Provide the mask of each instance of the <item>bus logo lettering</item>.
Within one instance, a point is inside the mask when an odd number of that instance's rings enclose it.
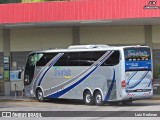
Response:
[[[71,70],[70,69],[62,68],[64,69],[58,68],[54,68],[54,76],[59,77],[63,77],[68,79],[72,77],[71,72]]]

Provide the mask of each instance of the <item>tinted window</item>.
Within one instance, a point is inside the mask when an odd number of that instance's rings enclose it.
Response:
[[[40,56],[41,54],[41,57],[37,62],[36,66],[44,66],[53,58],[58,54],[56,53],[38,53],[37,56]]]
[[[79,66],[80,64],[80,53],[78,51],[77,53],[71,52],[73,53],[68,53],[67,65],[70,66]]]
[[[97,52],[92,52],[92,61],[96,61],[106,53],[106,51],[101,51]]]
[[[118,64],[120,59],[120,52],[118,51],[114,51],[110,57],[101,65],[104,66],[113,66]]]
[[[68,53],[64,53],[60,59],[55,63],[55,66],[67,66],[68,62]]]
[[[94,51],[92,52],[76,52],[64,53],[64,55],[59,59],[55,65],[56,66],[90,66],[100,58],[107,52],[105,51],[97,51],[99,52]],[[119,63],[119,51],[115,51],[104,63],[103,65],[102,63],[102,66],[106,66],[109,65],[107,66],[115,65]]]
[[[24,79],[24,83],[25,85],[29,85],[32,81],[34,76],[35,68],[37,66],[44,66],[58,53],[32,53],[34,54],[30,54],[27,61],[25,68]]]
[[[99,52],[94,51],[92,52],[81,52],[80,55],[80,66],[89,66],[93,64],[95,62],[107,52],[105,51],[97,51]]]
[[[34,75],[35,67],[36,60],[35,57],[36,59],[36,54],[34,53],[35,54],[31,54],[28,58],[25,68],[24,79],[24,85],[29,85],[32,81]]]
[[[83,66],[89,66],[93,64],[92,57],[92,52],[81,52],[80,55],[80,59],[79,60],[80,64],[78,65]]]

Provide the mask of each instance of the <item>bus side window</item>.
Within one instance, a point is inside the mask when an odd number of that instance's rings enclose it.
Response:
[[[113,66],[118,64],[120,59],[120,52],[118,51],[114,51],[114,53],[101,65],[104,66]]]
[[[80,55],[80,60],[79,58],[80,66],[88,66],[92,65],[91,61],[92,55],[91,57],[91,52],[81,52]]]
[[[37,56],[40,56],[42,57],[40,57],[39,58],[37,62],[36,66],[44,66],[53,58],[58,54],[56,53],[44,53],[43,56],[41,56],[41,53],[37,54]]]
[[[69,66],[79,66],[79,61],[80,63],[79,58],[79,54],[81,53],[77,52],[70,52],[72,53],[68,53],[68,57],[67,61],[68,59],[67,64]]]
[[[68,53],[64,53],[62,57],[56,62],[54,66],[67,66]]]
[[[96,62],[94,61],[96,61],[103,56],[106,52],[107,51],[99,51],[97,52],[92,52],[92,61]]]

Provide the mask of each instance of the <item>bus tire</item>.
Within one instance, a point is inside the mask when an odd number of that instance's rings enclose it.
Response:
[[[37,95],[36,93],[37,99],[39,102],[44,102],[44,98],[43,93],[41,89],[37,89],[37,93],[36,91]]]
[[[100,106],[104,105],[104,103],[101,92],[99,91],[97,91],[94,96],[94,100],[96,105]]]
[[[84,94],[84,98],[83,96],[85,104],[88,105],[93,105],[94,104],[94,100],[92,95],[90,91],[85,91]]]

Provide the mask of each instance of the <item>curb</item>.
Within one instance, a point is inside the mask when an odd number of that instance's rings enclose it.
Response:
[[[151,100],[160,100],[160,97],[152,97]]]

